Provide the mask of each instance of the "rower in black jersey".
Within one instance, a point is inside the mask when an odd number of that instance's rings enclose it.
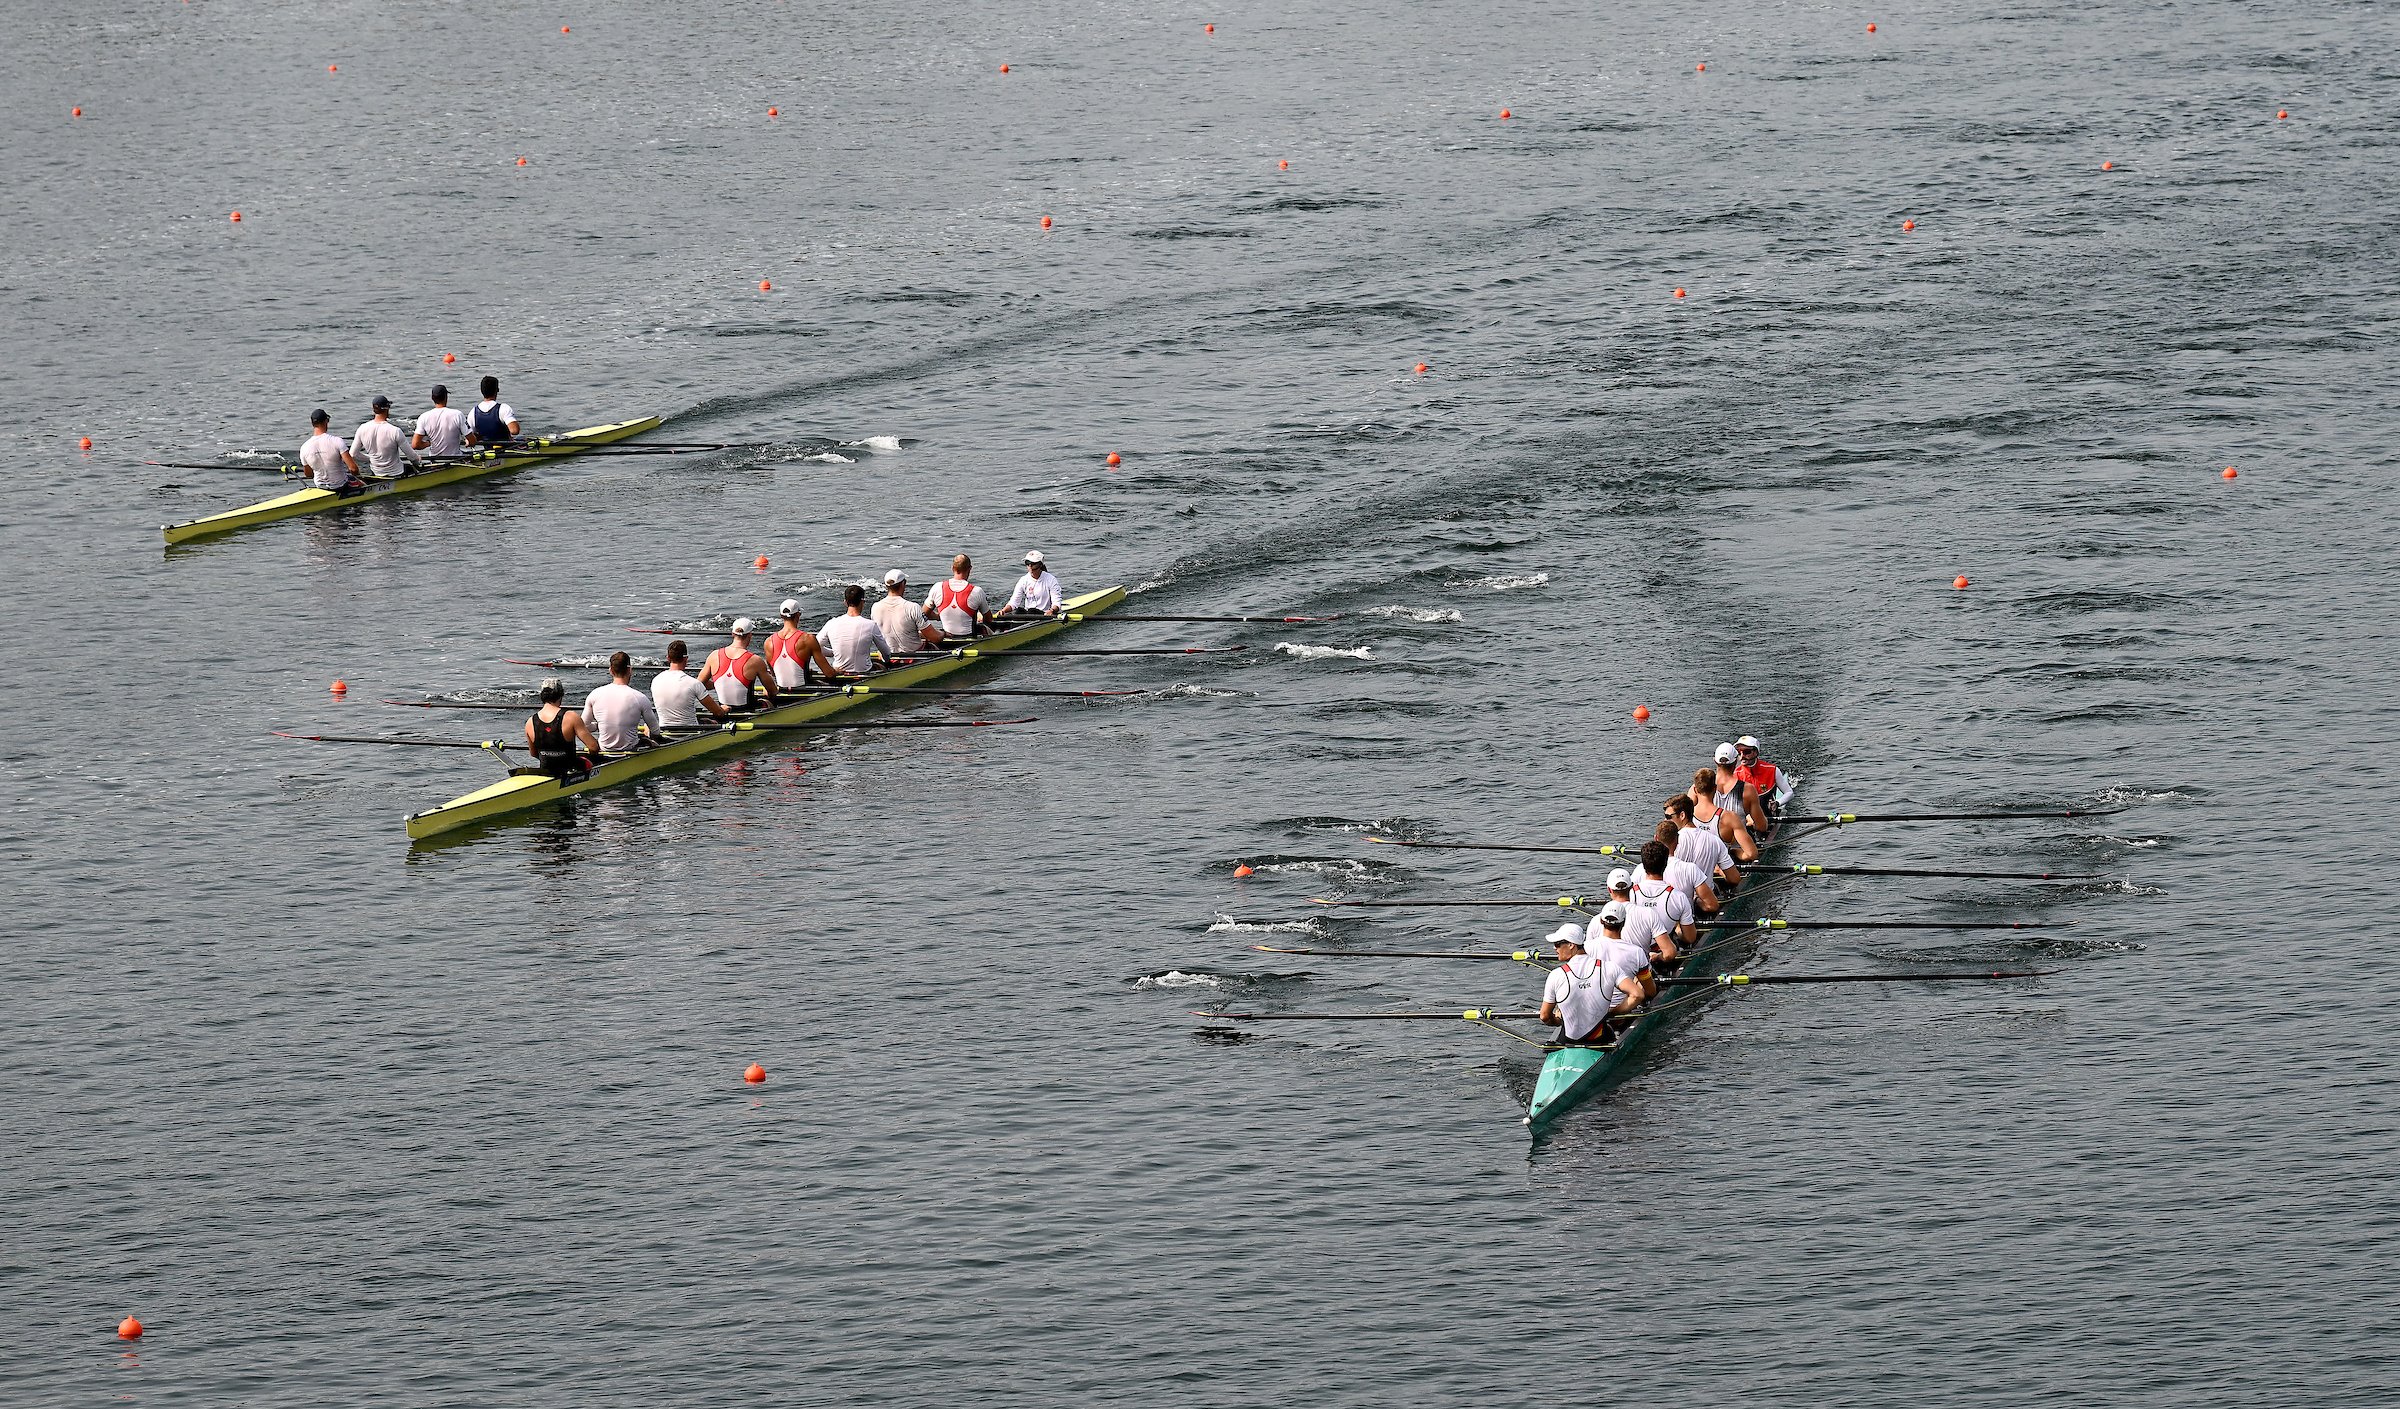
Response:
[[[527,746],[542,773],[573,781],[587,776],[600,755],[599,744],[579,712],[563,705],[565,689],[562,680],[553,677],[543,680],[539,693],[540,707],[524,724]]]
[[[506,445],[520,434],[520,426],[513,408],[499,400],[499,382],[496,376],[486,375],[480,381],[481,401],[468,413],[467,424],[469,443],[483,448]]]

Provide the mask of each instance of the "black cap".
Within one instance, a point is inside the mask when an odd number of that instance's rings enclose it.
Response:
[[[449,393],[445,384],[435,384],[431,391],[431,400],[437,403],[446,402]]]
[[[313,412],[310,421],[311,426],[328,424],[330,419],[328,414],[324,409],[320,408]]]
[[[372,399],[371,409],[378,410],[389,410],[392,404],[388,396],[379,394]]]

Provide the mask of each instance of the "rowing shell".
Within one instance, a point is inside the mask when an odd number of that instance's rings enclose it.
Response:
[[[506,778],[434,808],[407,816],[406,829],[411,840],[422,840],[587,793],[612,787],[774,734],[738,731],[731,725],[604,761],[581,779],[565,780],[528,768],[517,768]],[[1065,630],[1077,623],[1062,616],[1013,628],[976,640],[973,656],[944,656],[878,673],[871,677],[873,687],[887,689],[918,685],[992,659]],[[792,724],[826,717],[881,698],[872,694],[816,695],[741,718],[741,724]],[[1120,585],[1069,599],[1063,607],[1082,616],[1096,615],[1125,601],[1126,591]]]
[[[254,504],[162,527],[165,542],[170,545],[212,537],[288,518],[346,508],[571,456],[593,447],[624,440],[659,427],[660,418],[654,416],[562,433],[519,443],[508,448],[481,451],[467,459],[390,479],[371,479],[363,492],[347,496],[313,486]]]
[[[1609,1046],[1558,1047],[1546,1054],[1524,1121],[1535,1134],[1621,1077],[1631,1056],[1689,1000],[1685,998],[1656,1001],[1652,1009],[1639,1015]],[[1701,944],[1674,973],[1681,977],[1713,977],[1734,968],[1743,954],[1745,931],[1702,931]],[[1774,797],[1779,808],[1788,800],[1798,779],[1782,770]],[[1762,873],[1755,868],[1744,876],[1745,886],[1754,890],[1762,881]],[[1738,890],[1725,907],[1722,918],[1732,918],[1742,894]],[[1765,850],[1777,844],[1771,839],[1762,844],[1762,862]]]

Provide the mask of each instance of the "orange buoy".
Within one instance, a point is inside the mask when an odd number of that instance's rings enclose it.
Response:
[[[1113,451],[1107,454],[1105,462],[1109,467],[1117,467],[1121,462],[1121,456],[1116,452]]]
[[[1283,160],[1279,160],[1278,165],[1279,170],[1284,170],[1288,171],[1289,167],[1288,159]]]
[[[1682,299],[1686,297],[1686,291],[1683,287],[1678,287],[1673,290],[1673,297],[1677,299]]]
[[[122,1319],[117,1328],[117,1334],[120,1339],[129,1340],[139,1339],[144,1333],[144,1327],[138,1319],[130,1315]]]
[[[779,108],[771,106],[768,110],[767,114],[771,119],[779,117]]]
[[[1706,64],[1704,62],[1696,64],[1696,72],[1706,72]]]
[[[1912,231],[1915,227],[1914,219],[1904,220],[1902,227],[1903,231]]]
[[[515,165],[519,167],[525,167],[528,163],[527,158],[520,156],[515,160]]]
[[[1963,590],[1969,587],[1970,579],[1963,573],[1954,578],[1952,585],[1955,590]]]
[[[88,435],[80,438],[79,449],[89,452],[93,447],[93,442]]]
[[[1213,35],[1215,27],[1212,22],[1204,25],[1204,32]]]
[[[327,67],[327,73],[334,73],[338,72],[338,65],[330,64]]]
[[[759,288],[761,292],[772,292],[772,285],[770,280],[762,279],[759,283]]]
[[[1052,228],[1052,217],[1045,215],[1040,218],[1040,228],[1044,230],[1048,230]]]
[[[1006,74],[1010,72],[1010,64],[1004,63],[999,66],[999,73]]]
[[[1651,712],[1647,705],[1637,705],[1632,712],[1633,719],[1637,722],[1644,722],[1650,718]]]
[[[1877,25],[1874,23],[1869,23],[1866,27],[1866,32],[1871,34],[1877,32]]]
[[[743,1080],[749,1084],[763,1084],[766,1080],[766,1071],[760,1063],[754,1061],[746,1067],[743,1073]]]
[[[445,365],[454,364],[456,360],[455,354],[446,352],[443,356],[443,361]]]
[[[233,210],[230,215],[230,223],[240,223],[242,219],[242,213],[238,210]]]
[[[562,25],[561,30],[562,35],[570,33],[570,27]]]
[[[1499,113],[1500,120],[1511,120],[1513,116],[1511,110],[1507,108],[1502,108]]]
[[[1245,878],[1254,874],[1254,870],[1246,863],[1239,863],[1232,874],[1237,878]]]
[[[2238,477],[2238,472],[2234,466],[2227,466],[2222,473],[2221,477],[2227,480],[2231,480]]]
[[[79,105],[71,109],[71,117],[79,119],[82,115],[82,110]]]
[[[2104,160],[2100,167],[2104,171],[2109,171],[2113,170],[2113,160]]]
[[[348,688],[346,682],[337,678],[330,686],[330,693],[337,696],[346,695]]]
[[[1413,370],[1416,375],[1422,375],[1427,374],[1430,370],[1429,364],[1422,362],[1415,364]]]
[[[754,559],[754,567],[756,571],[763,572],[769,568],[770,560],[767,555],[761,554]]]
[[[2288,111],[2279,109],[2276,115],[2278,120],[2286,120],[2288,117]]]

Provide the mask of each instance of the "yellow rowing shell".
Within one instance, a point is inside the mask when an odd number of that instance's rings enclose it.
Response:
[[[529,768],[430,810],[409,815],[404,825],[411,840],[422,840],[581,794],[618,786],[649,774],[686,764],[716,752],[776,735],[744,731],[735,723],[710,733],[684,737],[667,744],[603,762],[581,779],[566,781]],[[741,724],[789,724],[815,720],[863,705],[878,697],[870,691],[920,685],[975,664],[1004,657],[1010,650],[1044,639],[1078,623],[1065,615],[1094,616],[1125,601],[1125,588],[1116,586],[1068,599],[1060,617],[1015,627],[975,641],[971,656],[960,651],[879,673],[862,682],[871,693],[814,695],[745,718]]]
[[[630,438],[659,427],[660,418],[653,416],[562,433],[523,442],[504,450],[488,450],[461,461],[391,479],[370,481],[365,492],[345,497],[313,486],[254,504],[162,527],[165,542],[171,545],[216,536],[288,518],[351,507],[571,456],[591,448]]]

